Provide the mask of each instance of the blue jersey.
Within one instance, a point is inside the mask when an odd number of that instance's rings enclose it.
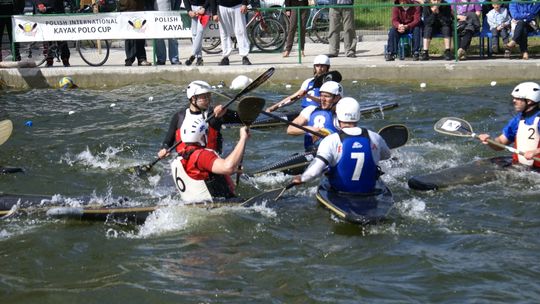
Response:
[[[311,126],[319,128],[325,128],[332,133],[336,133],[337,129],[334,125],[333,120],[333,114],[331,110],[325,110],[318,107],[311,113],[307,126]],[[310,151],[315,148],[312,135],[307,132],[304,136],[304,146],[306,151]]]
[[[523,117],[521,113],[516,115],[512,119],[504,128],[502,132],[505,137],[511,142],[515,142],[519,124],[520,120],[524,119],[524,123],[528,125],[532,125],[533,124],[536,117],[540,116],[540,111],[536,111],[536,113],[526,116],[528,117]]]
[[[313,88],[314,84],[314,79],[312,79],[309,83],[306,89],[309,92],[313,92],[313,94],[311,96],[319,97],[320,95],[320,88]],[[303,97],[301,104],[302,108],[305,108],[311,105],[318,106],[320,105],[316,102],[312,100],[307,98],[308,97]]]
[[[359,193],[370,193],[374,191],[378,175],[378,169],[373,159],[371,147],[371,141],[369,137],[367,129],[363,128],[361,134],[357,136],[352,136],[341,132],[340,137],[342,145],[342,156],[336,166],[330,168],[328,175],[328,180],[333,189],[337,191]]]

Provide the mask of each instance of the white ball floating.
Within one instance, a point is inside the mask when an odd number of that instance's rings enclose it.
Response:
[[[218,83],[217,88],[223,88],[223,85],[219,84]]]
[[[76,112],[74,111],[70,111],[69,110],[68,115],[72,115]]]
[[[496,86],[497,82],[495,81],[493,81],[489,84],[492,86]]]
[[[285,89],[289,89],[293,86],[289,84],[288,84],[284,86],[287,88]]]
[[[420,83],[420,88],[425,88],[426,87],[426,83]]]
[[[352,83],[355,84],[359,82],[357,80],[353,80]]]
[[[111,103],[110,106],[112,108],[116,106],[116,104],[115,103]]]
[[[153,96],[149,96],[151,97],[148,97],[148,101],[153,101],[154,97],[153,99]]]

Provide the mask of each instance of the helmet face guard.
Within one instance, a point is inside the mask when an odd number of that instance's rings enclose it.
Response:
[[[186,89],[186,94],[189,100],[194,96],[211,92],[210,89],[210,85],[204,81],[198,80],[190,83]]]

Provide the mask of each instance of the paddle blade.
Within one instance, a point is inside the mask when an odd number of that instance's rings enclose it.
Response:
[[[470,124],[466,121],[462,119],[453,117],[446,117],[440,119],[434,126],[434,130],[437,132],[453,136],[468,137],[474,136],[472,128]]]
[[[239,117],[243,124],[249,127],[257,118],[261,112],[265,104],[265,100],[262,98],[249,96],[240,100],[238,104],[237,112]]]
[[[0,145],[7,141],[11,134],[13,129],[13,126],[11,120],[4,120],[0,122]]]
[[[322,84],[328,81],[330,81],[341,82],[342,78],[342,76],[340,72],[336,71],[330,71],[322,75],[315,77],[314,82],[314,88],[319,88],[323,85]]]
[[[397,124],[393,124],[395,125],[390,125],[383,128],[379,130],[379,134],[385,141],[390,149],[393,149],[405,145],[408,141],[409,137],[409,133],[408,129],[405,125]]]

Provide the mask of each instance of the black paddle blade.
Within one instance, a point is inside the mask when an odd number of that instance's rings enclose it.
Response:
[[[262,98],[249,96],[240,100],[238,104],[237,111],[239,117],[243,124],[249,127],[257,118],[261,112],[265,105],[265,100]]]
[[[408,128],[404,125],[397,124],[393,125],[390,125],[383,128],[378,132],[381,137],[385,140],[387,144],[390,149],[400,147],[406,144],[409,138],[409,133]]]
[[[315,77],[314,82],[314,88],[319,88],[323,85],[322,84],[328,81],[330,81],[341,82],[342,78],[342,76],[340,72],[336,71],[330,71],[322,75]]]

